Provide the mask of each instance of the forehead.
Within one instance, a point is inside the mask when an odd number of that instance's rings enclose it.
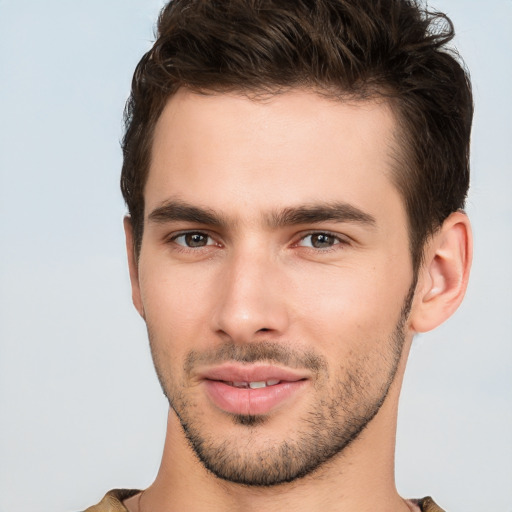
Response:
[[[394,148],[393,135],[396,123],[390,107],[383,101],[339,101],[326,98],[309,91],[296,90],[257,100],[234,94],[200,95],[181,89],[167,104],[155,128],[150,171],[145,190],[146,213],[171,197],[197,202],[209,207],[238,215],[254,210],[272,209],[316,202],[342,201],[362,207],[361,201],[375,210],[384,199],[402,202],[391,181]]]

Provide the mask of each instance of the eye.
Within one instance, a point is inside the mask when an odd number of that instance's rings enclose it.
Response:
[[[314,233],[307,235],[301,239],[297,245],[304,247],[308,247],[318,249],[328,249],[343,242],[338,236],[329,233],[321,232],[318,233]]]
[[[178,245],[189,248],[199,248],[211,245],[215,245],[214,241],[211,237],[204,233],[200,232],[188,232],[176,236],[170,239]]]

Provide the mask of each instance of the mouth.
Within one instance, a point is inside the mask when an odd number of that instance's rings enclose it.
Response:
[[[276,385],[283,381],[292,382],[309,378],[309,374],[305,371],[265,364],[253,364],[225,363],[218,366],[204,368],[198,371],[196,375],[199,379],[223,382],[234,387],[247,388],[259,388]]]
[[[307,376],[293,370],[269,366],[241,365],[227,364],[219,367],[207,369],[201,376],[207,397],[214,406],[224,412],[237,415],[261,415],[268,414],[279,408],[289,405],[301,395],[301,391],[309,380]]]
[[[257,381],[247,382],[243,381],[235,382],[229,381],[231,382],[223,382],[228,385],[236,388],[245,389],[259,389],[280,384],[283,381],[276,379],[270,379],[267,381]]]

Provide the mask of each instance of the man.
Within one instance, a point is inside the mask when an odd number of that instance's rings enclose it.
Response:
[[[462,210],[469,182],[468,150],[472,113],[470,83],[460,64],[445,47],[454,35],[450,21],[442,14],[429,14],[407,0],[232,0],[228,1],[174,0],[161,12],[156,43],[137,66],[127,110],[122,189],[131,215],[124,220],[134,305],[146,323],[156,372],[170,405],[162,464],[156,480],[147,490],[114,490],[89,511],[159,512],[249,510],[431,512],[442,510],[431,499],[403,500],[394,485],[394,449],[398,398],[413,334],[435,328],[453,313],[463,299],[471,260],[470,223]]]

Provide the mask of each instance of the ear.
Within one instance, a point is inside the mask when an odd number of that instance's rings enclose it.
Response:
[[[140,290],[138,266],[138,261],[135,249],[132,220],[131,222],[131,216],[127,215],[124,218],[124,225],[126,245],[132,293],[132,300],[135,307],[143,319],[145,316]]]
[[[419,274],[417,290],[413,308],[410,318],[410,326],[416,332],[426,332],[438,326],[453,314],[462,301],[467,287],[472,257],[472,242],[471,227],[468,218],[463,212],[459,211],[450,215],[425,247],[424,260]]]

